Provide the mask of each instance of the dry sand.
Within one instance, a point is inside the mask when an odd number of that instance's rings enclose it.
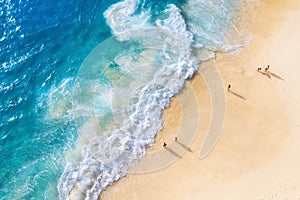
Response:
[[[172,99],[171,105],[163,114],[165,129],[158,135],[156,145],[148,151],[153,152],[162,149],[162,142],[170,143],[182,125],[184,126],[183,122],[186,117],[194,118],[183,113],[188,100],[179,96],[184,96],[198,100],[200,118],[197,131],[197,136],[187,152],[172,165],[156,172],[140,174],[130,174],[102,192],[101,199],[141,199],[145,200],[166,199],[255,199],[300,199],[300,63],[299,59],[300,49],[300,1],[294,0],[271,0],[262,2],[253,14],[249,30],[253,38],[250,44],[237,52],[233,52],[229,54],[218,54],[218,59],[204,65],[201,70],[208,70],[212,63],[216,65],[222,77],[225,89],[230,82],[232,91],[239,95],[226,92],[226,116],[222,134],[217,144],[211,153],[203,159],[199,159],[199,152],[210,123],[212,112],[211,99],[203,78],[198,73],[189,83],[187,88],[192,89],[194,93],[189,93],[185,90],[177,97]],[[270,64],[270,73],[263,74],[256,71],[257,67],[265,67]],[[242,95],[245,99],[240,98]]]

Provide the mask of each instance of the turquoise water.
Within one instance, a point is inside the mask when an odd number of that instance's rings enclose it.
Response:
[[[0,2],[0,103],[0,199],[65,199],[72,197],[78,199],[96,199],[104,188],[126,175],[128,167],[137,162],[145,155],[145,149],[154,143],[155,134],[162,128],[161,111],[169,105],[170,98],[180,91],[186,79],[190,78],[201,63],[214,57],[216,51],[227,52],[241,47],[247,43],[248,36],[234,24],[238,19],[238,11],[245,9],[246,1],[228,0],[206,1],[202,0],[144,1],[140,0],[110,1],[105,0],[91,1],[61,1],[57,2],[29,1],[13,1],[5,0]]]

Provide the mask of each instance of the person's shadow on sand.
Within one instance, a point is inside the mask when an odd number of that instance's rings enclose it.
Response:
[[[190,152],[192,152],[192,150],[181,142],[177,140],[174,141],[181,146],[183,148],[189,151]]]
[[[228,90],[228,92],[234,95],[239,98],[244,99],[242,100],[246,100],[247,99],[243,96],[231,90]]]
[[[263,75],[269,77],[267,78],[271,79],[271,75],[265,72],[258,71],[259,73]]]
[[[283,81],[285,80],[280,76],[270,71],[269,69],[269,67],[270,69],[269,64],[267,68],[266,67],[263,73],[261,70],[261,68],[258,68],[257,71],[261,74],[266,76],[270,79],[273,77]]]
[[[166,146],[164,148],[167,150],[176,157],[182,158],[181,157],[181,156],[173,150],[170,148]]]
[[[283,81],[285,80],[280,76],[270,71],[267,71],[267,74],[271,75],[271,76]]]

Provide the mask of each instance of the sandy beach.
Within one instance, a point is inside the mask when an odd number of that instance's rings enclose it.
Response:
[[[145,200],[168,199],[229,199],[251,199],[255,200],[268,199],[300,199],[300,89],[300,62],[298,57],[300,52],[300,1],[294,0],[283,1],[277,0],[262,1],[252,14],[248,30],[253,38],[249,45],[237,51],[224,54],[219,53],[216,59],[204,64],[192,80],[188,81],[186,88],[176,97],[172,99],[171,106],[163,112],[164,128],[157,136],[155,145],[149,149],[148,153],[159,151],[164,143],[172,143],[178,132],[183,126],[189,126],[184,120],[190,119],[197,123],[196,136],[191,145],[185,144],[184,138],[178,138],[184,145],[189,146],[188,150],[171,165],[155,172],[138,174],[129,174],[125,177],[106,189],[101,195],[101,199],[127,199],[141,199]],[[211,97],[205,81],[201,74],[206,73],[211,65],[215,65],[222,78],[226,100],[225,109],[225,117],[221,135],[216,145],[210,154],[202,159],[199,158],[199,153],[206,134],[210,126],[212,111]],[[185,107],[192,100],[196,100],[198,107],[198,116],[186,114]],[[226,92],[227,84],[231,85],[231,92]],[[264,68],[270,64],[270,69],[264,73]],[[261,72],[256,71],[258,67],[262,67]]]

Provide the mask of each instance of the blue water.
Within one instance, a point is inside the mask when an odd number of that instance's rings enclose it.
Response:
[[[217,51],[226,52],[241,47],[246,43],[247,38],[236,25],[238,11],[245,8],[245,0],[219,0],[215,1],[193,0],[144,1],[132,0],[120,1],[116,0],[74,1],[30,1],[2,0],[0,4],[0,160],[0,199],[66,199],[80,191],[82,196],[77,195],[78,199],[95,199],[104,188],[125,175],[129,166],[137,161],[145,155],[145,147],[153,145],[155,135],[163,126],[160,118],[162,109],[169,105],[169,99],[181,89],[186,79],[191,77],[201,62],[213,58]]]

